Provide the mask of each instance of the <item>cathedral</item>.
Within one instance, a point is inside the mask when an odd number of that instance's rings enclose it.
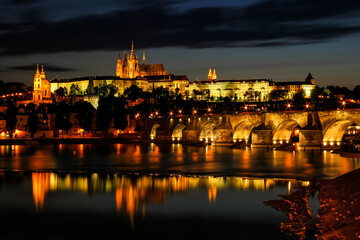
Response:
[[[35,74],[33,84],[33,102],[36,106],[42,103],[52,103],[50,82],[46,79],[44,69],[42,65],[42,67],[41,74],[39,70],[39,65],[37,65],[36,73]]]
[[[135,55],[134,48],[134,44],[132,41],[131,51],[130,56],[127,56],[126,50],[124,53],[124,57],[122,60],[120,53],[117,61],[116,72],[116,76],[121,78],[128,79],[128,78],[133,79],[138,77],[155,76],[167,75],[168,74],[163,65],[164,64],[154,64],[146,65],[145,60],[145,51],[143,54],[143,60],[142,64],[139,64],[138,59],[139,58]]]

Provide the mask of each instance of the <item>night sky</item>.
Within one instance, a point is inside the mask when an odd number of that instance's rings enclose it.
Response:
[[[37,62],[44,65],[48,79],[96,75],[115,75],[116,62],[119,51],[129,50],[133,39],[140,62],[145,49],[147,63],[162,63],[169,72],[176,74],[186,74],[190,80],[206,79],[209,67],[215,67],[219,79],[236,79],[271,78],[277,81],[303,81],[310,71],[319,86],[336,85],[352,88],[360,82],[360,0],[262,0],[224,0],[220,1],[208,0],[175,1],[169,0],[130,0],[126,1],[104,0],[0,0],[0,81],[19,81],[31,86]]]

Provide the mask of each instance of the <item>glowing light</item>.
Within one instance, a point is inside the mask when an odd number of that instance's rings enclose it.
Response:
[[[323,145],[326,146],[327,144],[327,142],[324,142]]]
[[[330,145],[333,146],[334,144],[334,142],[330,142]]]
[[[236,139],[233,139],[234,144],[236,141]]]
[[[281,144],[284,142],[282,140],[278,142]]]
[[[198,112],[195,110],[194,109],[193,114],[196,114]]]
[[[273,144],[276,144],[276,141],[273,141]]]

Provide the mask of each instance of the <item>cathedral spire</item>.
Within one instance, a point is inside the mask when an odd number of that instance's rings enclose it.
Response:
[[[134,51],[134,41],[132,41],[131,52],[130,58],[133,59],[135,58]]]
[[[124,56],[123,65],[127,65],[127,53],[128,52],[124,51]]]
[[[119,64],[120,63],[121,65],[122,61],[121,58],[121,54],[119,50],[118,59],[117,63]]]
[[[217,76],[215,68],[213,69],[212,80],[217,80]]]
[[[37,68],[36,73],[37,74],[41,73],[39,71],[39,64],[37,64]]]
[[[209,68],[208,79],[208,80],[212,80],[212,72],[211,68]]]
[[[42,68],[40,76],[41,76],[41,79],[46,79],[43,65],[42,64]]]
[[[145,50],[143,53],[143,65],[147,64],[145,62]]]

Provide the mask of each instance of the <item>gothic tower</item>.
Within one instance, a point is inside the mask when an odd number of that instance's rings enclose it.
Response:
[[[212,80],[217,80],[217,76],[215,68],[214,69],[212,75]]]
[[[116,76],[121,77],[122,77],[123,73],[123,66],[121,58],[120,51],[119,54],[116,67]]]
[[[209,68],[208,79],[210,82],[212,79],[212,72],[211,68]]]
[[[138,76],[138,72],[137,74],[136,69],[138,62],[138,60],[134,53],[134,43],[132,40],[131,52],[130,56],[128,60],[128,77],[130,78],[134,78]]]

